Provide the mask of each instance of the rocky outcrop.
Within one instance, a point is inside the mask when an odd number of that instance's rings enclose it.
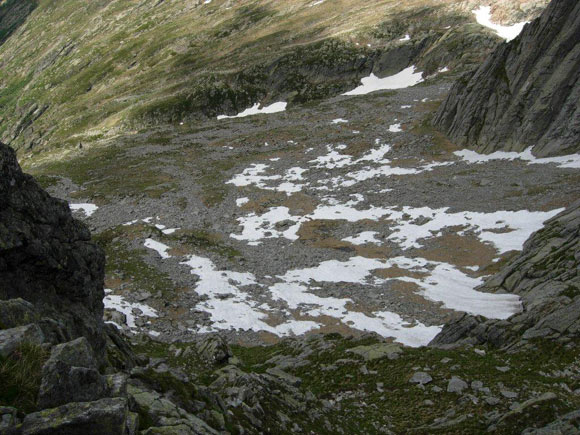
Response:
[[[138,424],[138,416],[130,411],[126,392],[126,378],[109,363],[130,368],[135,359],[128,347],[114,331],[105,327],[103,320],[103,303],[104,255],[101,249],[91,242],[88,227],[73,218],[66,202],[53,198],[40,188],[33,178],[22,173],[13,151],[0,143],[0,370],[2,377],[0,384],[0,399],[18,407],[2,407],[0,434],[134,434]],[[29,398],[28,402],[17,398],[24,394]],[[10,388],[18,392],[16,396],[9,395]],[[7,381],[11,382],[11,386],[1,385]]]
[[[580,150],[580,5],[577,0],[553,0],[540,17],[526,26],[520,36],[511,42],[503,44],[476,70],[462,76],[454,86],[434,118],[434,125],[447,133],[455,142],[485,153],[498,150],[521,151],[533,145],[534,154],[541,156],[568,154]]]
[[[90,241],[90,232],[84,224],[73,218],[66,202],[53,198],[40,188],[32,177],[22,173],[13,150],[0,143],[0,307],[0,312],[11,311],[13,316],[2,317],[2,322],[9,322],[3,328],[23,326],[34,320],[44,334],[47,342],[58,343],[84,336],[99,359],[104,357],[105,339],[103,320],[103,303],[104,255],[101,249]],[[12,310],[13,305],[18,311]]]
[[[544,228],[532,235],[525,245],[522,253],[500,272],[486,281],[481,290],[493,292],[508,292],[520,295],[524,308],[523,312],[503,321],[492,320],[466,315],[455,322],[447,324],[431,344],[439,346],[488,343],[495,346],[513,349],[526,348],[533,339],[543,337],[566,342],[579,335],[580,326],[580,200],[546,223]]]

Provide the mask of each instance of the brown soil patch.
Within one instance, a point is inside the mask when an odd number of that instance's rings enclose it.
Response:
[[[478,265],[481,267],[491,264],[493,259],[497,256],[496,250],[490,245],[485,244],[475,237],[471,236],[460,236],[456,234],[447,234],[443,236],[428,240],[427,246],[421,249],[421,256],[431,261],[445,262],[459,266],[469,266]]]
[[[247,212],[253,212],[257,214],[262,214],[267,211],[270,207],[278,206],[280,202],[280,196],[274,193],[268,193],[259,197],[258,199],[250,201],[242,206],[240,210]]]
[[[350,141],[346,149],[341,152],[354,156],[352,157],[359,157],[370,149],[374,147],[374,142],[367,140],[358,139]]]
[[[185,256],[191,253],[186,247],[181,246],[177,246],[172,248],[167,252],[172,256],[181,257],[181,256]]]
[[[116,290],[120,288],[122,284],[126,282],[119,278],[111,276],[106,276],[104,282],[105,288],[110,288],[108,289]]]
[[[428,113],[434,113],[438,109],[442,102],[442,100],[428,100],[430,101],[421,102],[415,105],[413,109],[417,112]]]
[[[392,165],[394,166],[406,168],[416,168],[421,165],[421,164],[418,159],[414,158],[400,158],[392,161]]]
[[[302,224],[302,225],[297,233],[301,241],[310,243],[319,248],[336,249],[348,250],[354,252],[355,248],[350,243],[339,240],[332,236],[332,231],[338,224],[338,222],[326,220],[313,220]]]
[[[439,311],[443,309],[439,308],[439,303],[430,301],[426,299],[417,292],[421,289],[417,284],[398,280],[393,280],[390,284],[389,290],[391,294],[398,294],[400,298],[411,303],[427,308],[431,311]]]
[[[376,311],[380,311],[382,309],[380,306],[367,304],[355,303],[349,301],[345,304],[345,308],[349,311],[354,312],[358,312],[363,313],[368,315],[372,315],[372,313]]]
[[[317,203],[315,199],[303,193],[295,193],[288,197],[281,205],[288,207],[291,214],[296,215],[303,215],[311,213],[316,209]]]
[[[381,278],[386,279],[395,279],[401,277],[408,277],[417,279],[421,279],[430,275],[425,272],[420,272],[404,269],[397,266],[393,266],[393,267],[375,270],[374,274]]]
[[[382,245],[381,246],[377,245],[371,245],[361,246],[353,246],[353,247],[358,255],[367,258],[385,259],[390,257],[392,253],[392,249],[386,246]]]
[[[173,320],[177,320],[181,319],[186,315],[189,313],[189,309],[188,309],[184,307],[179,307],[177,308],[170,308],[165,311],[165,314],[169,319]]]

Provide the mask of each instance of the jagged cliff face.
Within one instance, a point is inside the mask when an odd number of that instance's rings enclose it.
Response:
[[[476,70],[463,76],[455,85],[434,119],[434,124],[446,132],[456,142],[482,152],[491,152],[498,150],[521,151],[531,146],[536,155],[545,156],[572,153],[580,149],[580,2],[574,0],[554,0],[541,16],[526,27],[517,39],[501,46]]]
[[[103,300],[104,255],[101,249],[90,242],[90,233],[86,225],[73,218],[66,202],[52,197],[42,190],[31,176],[22,173],[13,150],[0,142],[0,248],[0,300],[20,298],[33,304],[44,334],[53,342],[67,341],[82,336],[87,337],[94,351],[102,358],[105,341],[103,331]],[[9,323],[9,319],[3,315],[2,323]],[[3,324],[5,328],[17,325]]]
[[[445,345],[462,343],[475,344],[489,343],[498,346],[516,349],[525,347],[530,340],[545,337],[565,342],[577,336],[580,331],[580,202],[576,202],[562,213],[545,223],[545,227],[536,233],[527,241],[521,254],[499,273],[488,280],[483,286],[486,291],[517,294],[521,296],[525,310],[505,321],[495,321],[466,315],[456,322],[446,325],[441,333],[433,341],[433,345]]]

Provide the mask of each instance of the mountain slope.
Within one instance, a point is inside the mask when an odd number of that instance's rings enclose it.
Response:
[[[0,139],[20,151],[77,144],[160,123],[190,121],[223,113],[237,113],[259,101],[266,103],[281,100],[297,103],[334,95],[355,87],[361,78],[372,72],[379,75],[395,73],[415,62],[428,74],[446,66],[454,69],[477,63],[500,41],[497,36],[475,22],[470,9],[483,2],[415,0],[399,5],[391,0],[375,0],[362,4],[350,0],[317,3],[300,0],[281,2],[263,0],[238,2],[214,1],[208,4],[191,1],[136,2],[124,0],[82,2],[78,0],[42,1],[0,48]],[[508,10],[520,19],[529,19],[537,10],[522,8],[528,4],[547,3],[536,0],[523,2],[511,0],[498,3],[497,13]]]
[[[448,133],[451,138],[458,143],[486,153],[497,150],[520,151],[534,145],[534,153],[539,156],[567,154],[580,150],[580,3],[574,0],[554,0],[539,18],[527,26],[516,40],[499,47],[480,68],[462,77],[455,85],[434,119],[434,124]]]

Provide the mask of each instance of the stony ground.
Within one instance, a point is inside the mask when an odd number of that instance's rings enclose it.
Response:
[[[39,177],[50,192],[75,204],[97,204],[94,213],[79,211],[107,252],[108,319],[133,332],[143,331],[162,341],[189,340],[204,332],[223,331],[233,343],[275,343],[280,337],[315,332],[335,332],[357,335],[366,330],[411,346],[426,345],[444,322],[465,311],[502,319],[519,310],[518,298],[474,292],[485,276],[497,270],[545,220],[580,196],[577,170],[565,164],[499,159],[475,164],[454,153],[459,149],[430,127],[430,118],[449,88],[454,72],[442,72],[413,87],[358,96],[344,96],[274,114],[192,123],[117,138],[113,144],[84,146],[61,163],[23,162],[26,170]]]

